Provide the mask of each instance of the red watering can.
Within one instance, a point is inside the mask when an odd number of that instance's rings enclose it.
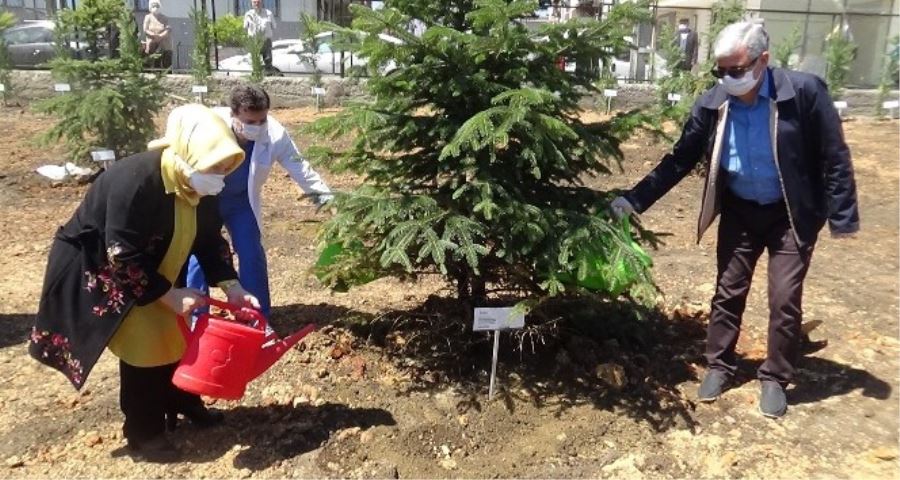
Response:
[[[173,383],[183,390],[200,395],[223,399],[236,400],[242,398],[247,384],[271,367],[279,358],[304,337],[316,328],[312,323],[281,341],[274,332],[266,336],[267,322],[257,310],[239,307],[209,298],[207,304],[235,313],[236,318],[250,318],[248,324],[212,316],[208,313],[200,314],[193,332],[189,330],[183,317],[179,317],[178,322],[187,343],[187,348],[173,376]]]

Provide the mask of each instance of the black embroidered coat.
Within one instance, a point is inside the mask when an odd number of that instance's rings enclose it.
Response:
[[[57,231],[50,251],[37,318],[30,337],[29,352],[37,360],[62,372],[77,389],[81,388],[94,365],[132,306],[149,304],[164,295],[173,285],[157,272],[174,234],[175,194],[166,194],[160,171],[161,151],[150,151],[120,160],[97,178],[70,220]],[[211,284],[238,278],[231,262],[230,246],[221,236],[221,224],[215,197],[203,197],[197,207],[197,233],[192,249]],[[183,269],[178,283],[182,285],[185,273]]]

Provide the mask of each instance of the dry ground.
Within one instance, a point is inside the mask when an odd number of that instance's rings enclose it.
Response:
[[[136,463],[123,454],[115,358],[105,354],[82,393],[75,393],[62,377],[26,357],[24,339],[35,314],[48,247],[55,227],[67,220],[86,188],[72,185],[52,187],[33,172],[38,165],[62,162],[59,149],[34,146],[32,139],[49,121],[22,109],[0,110],[0,151],[5,159],[0,188],[0,477],[237,477],[248,478],[323,477],[380,478],[389,477],[844,478],[898,478],[898,430],[898,123],[856,119],[845,124],[859,185],[863,229],[858,238],[838,241],[823,235],[817,247],[805,294],[806,319],[823,321],[812,338],[828,340],[828,346],[804,358],[798,384],[789,391],[790,413],[779,421],[766,420],[756,412],[757,389],[753,374],[765,351],[765,281],[755,282],[739,347],[743,359],[739,386],[711,406],[692,401],[701,372],[704,319],[714,280],[714,235],[708,235],[698,246],[693,240],[700,186],[699,178],[688,178],[642,218],[646,226],[664,235],[665,245],[653,253],[656,279],[663,293],[658,310],[633,326],[588,340],[581,335],[591,324],[558,331],[561,344],[519,352],[506,340],[501,368],[501,394],[491,402],[485,397],[490,348],[486,338],[440,322],[442,301],[428,296],[450,292],[435,278],[407,284],[384,279],[344,294],[323,289],[307,271],[315,258],[314,232],[322,219],[281,173],[275,173],[265,189],[265,223],[275,311],[273,323],[283,333],[311,320],[324,326],[251,386],[242,402],[218,402],[227,412],[226,425],[204,432],[186,426],[172,438],[188,452],[187,462],[165,466]],[[626,188],[653,166],[666,147],[638,139],[628,144],[624,175],[590,181],[601,188]],[[316,116],[310,109],[275,112],[293,127]],[[355,180],[324,173],[333,188],[352,189]],[[600,329],[620,323],[597,317]],[[423,305],[414,316],[393,314]]]

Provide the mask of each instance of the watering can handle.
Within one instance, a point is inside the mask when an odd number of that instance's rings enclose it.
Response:
[[[265,332],[268,325],[267,321],[263,315],[257,310],[245,307],[240,307],[229,303],[206,297],[204,300],[208,306],[214,306],[223,310],[229,311],[233,313],[239,313],[246,316],[252,317],[256,322],[257,328]],[[191,336],[191,330],[184,316],[178,314],[177,319],[178,326],[184,338],[188,340]]]
[[[205,301],[207,305],[216,307],[236,314],[239,313],[244,316],[250,317],[257,322],[257,328],[264,331],[267,329],[268,325],[267,321],[263,315],[257,310],[246,307],[240,307],[236,305],[214,299],[206,296]]]

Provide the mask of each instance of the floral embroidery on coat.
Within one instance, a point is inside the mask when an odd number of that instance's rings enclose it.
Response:
[[[40,331],[34,326],[30,337],[30,341],[38,346],[40,350],[42,359],[46,361],[47,364],[51,365],[65,373],[75,383],[80,385],[83,380],[83,368],[80,361],[72,355],[69,339],[61,334],[44,331]]]
[[[93,306],[92,313],[99,317],[104,315],[108,312],[114,312],[120,315],[126,303],[126,293],[130,293],[133,298],[139,298],[144,294],[149,282],[146,273],[135,263],[121,261],[122,247],[117,243],[113,243],[107,249],[107,256],[108,264],[102,267],[96,272],[84,271],[85,279],[84,288],[89,292],[99,291],[103,293],[102,303]]]

